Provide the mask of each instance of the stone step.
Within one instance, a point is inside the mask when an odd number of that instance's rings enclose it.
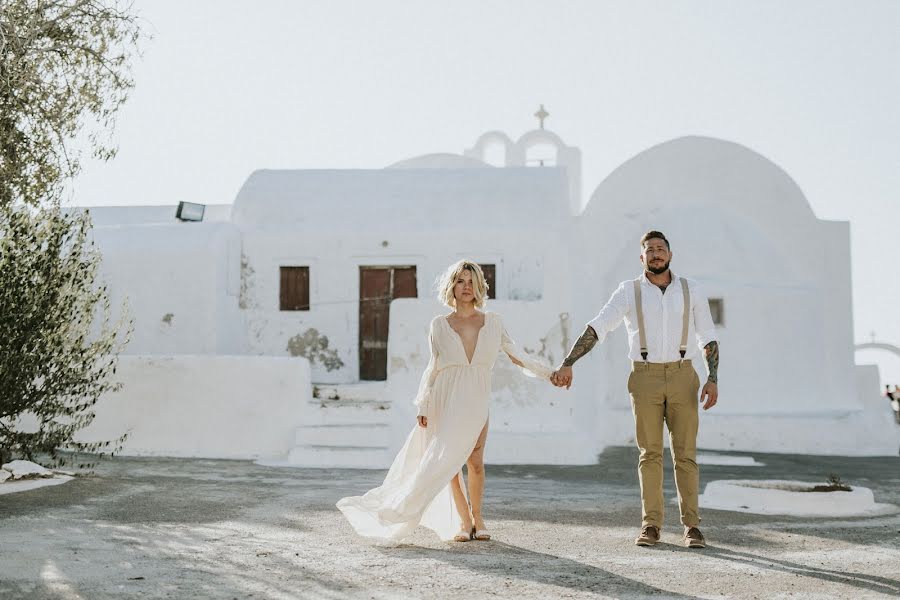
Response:
[[[309,426],[346,425],[377,424],[389,423],[390,419],[390,405],[382,402],[368,401],[364,402],[358,401],[351,401],[313,400],[304,413],[303,422]]]
[[[313,398],[319,400],[366,401],[382,401],[387,382],[381,381],[364,382],[349,384],[333,384],[313,383]]]
[[[331,423],[325,424],[300,426],[296,429],[295,442],[297,446],[305,446],[362,447],[387,447],[391,441],[391,426],[387,423],[350,423],[338,424]]]
[[[341,447],[322,445],[304,445],[297,446],[291,450],[287,458],[287,463],[291,466],[318,468],[348,468],[371,469],[384,469],[388,468],[393,457],[389,455],[387,447],[367,447],[363,446],[347,447]]]

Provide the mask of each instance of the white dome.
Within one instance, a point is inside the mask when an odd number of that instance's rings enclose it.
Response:
[[[478,159],[450,153],[432,153],[411,158],[393,163],[385,168],[392,169],[448,169],[471,168],[489,168],[493,166]]]
[[[613,171],[594,191],[584,213],[587,217],[596,211],[598,215],[614,213],[646,213],[673,207],[688,208],[711,204],[761,219],[777,219],[781,221],[807,221],[815,217],[802,191],[786,172],[767,158],[740,144],[710,137],[691,136],[678,138],[652,147],[638,154]]]

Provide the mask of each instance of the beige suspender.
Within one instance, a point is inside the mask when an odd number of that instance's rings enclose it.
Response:
[[[634,289],[639,336],[640,348],[640,353],[644,361],[646,362],[648,357],[648,353],[643,311],[642,307],[641,284],[641,278],[639,278],[634,280]]]
[[[640,348],[640,354],[646,363],[648,356],[648,352],[643,310],[642,304],[641,283],[642,276],[633,281]],[[680,278],[683,295],[683,308],[682,331],[680,350],[681,359],[685,358],[687,348],[689,324],[690,312],[690,296],[688,284],[686,278]]]
[[[687,281],[683,276],[680,280],[683,293],[683,308],[682,331],[680,350],[680,355],[683,361],[686,354],[688,338],[690,308],[690,295]]]

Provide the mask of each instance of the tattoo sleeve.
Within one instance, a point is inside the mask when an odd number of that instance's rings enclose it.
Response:
[[[570,367],[578,360],[592,349],[598,341],[598,336],[592,327],[587,326],[584,332],[574,344],[568,355],[563,362],[563,366]]]
[[[708,382],[717,383],[717,374],[719,363],[719,346],[717,341],[712,341],[704,347],[704,351],[709,371]]]

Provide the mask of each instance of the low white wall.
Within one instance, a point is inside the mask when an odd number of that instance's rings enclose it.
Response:
[[[848,456],[896,456],[900,447],[900,426],[896,425],[888,402],[879,395],[879,376],[877,367],[872,365],[855,366],[855,381],[857,393],[857,402],[848,401],[846,410],[835,410],[826,406],[818,413],[807,412],[795,415],[774,414],[764,415],[736,415],[717,412],[717,408],[702,414],[697,446],[708,449],[801,454]]]
[[[214,356],[179,355],[175,356],[120,356],[117,377],[124,384],[121,390],[103,397],[96,405],[96,419],[79,437],[86,441],[113,439],[126,432],[130,433],[122,454],[129,455],[246,459],[284,456],[293,447],[296,428],[301,424],[302,412],[311,399],[310,369],[307,359],[285,357]]]

